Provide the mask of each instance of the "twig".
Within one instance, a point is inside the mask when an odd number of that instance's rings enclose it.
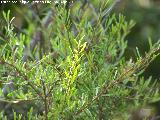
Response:
[[[147,63],[148,66],[148,61],[152,61],[152,55],[156,54],[157,53],[159,55],[157,52],[160,51],[160,47],[159,43],[157,43],[158,47],[155,48],[157,49],[151,49],[150,53],[149,53],[139,62],[136,63],[138,64],[134,64],[136,65],[132,67],[128,70],[123,73],[116,79],[111,82],[107,85],[106,83],[102,88],[102,89],[99,93],[99,94],[93,97],[91,101],[87,102],[77,111],[72,115],[75,116],[76,116],[82,112],[91,105],[100,97],[107,91],[116,84],[117,84],[122,81],[124,77],[130,75],[134,74],[136,71],[139,71],[145,68]]]
[[[45,84],[43,80],[41,80],[43,89],[44,94],[43,92],[44,96],[44,100],[45,112],[45,120],[48,120],[48,102],[47,97],[46,88]]]
[[[105,21],[111,12],[114,8],[121,0],[115,0],[113,4],[107,9],[105,10],[102,16],[102,23],[103,25]]]
[[[89,6],[92,9],[92,11],[96,18],[97,23],[100,25],[101,28],[104,29],[104,27],[103,26],[99,19],[100,19],[100,16],[98,16],[98,14],[95,8],[89,0],[86,0],[87,3],[88,3]],[[92,23],[95,21],[92,21]],[[94,19],[93,19],[94,20]]]
[[[39,96],[43,101],[43,97],[40,93],[36,88],[32,82],[31,84],[28,78],[24,73],[23,75],[23,71],[22,73],[15,65],[14,67],[14,64],[9,63],[1,59],[0,60],[0,64],[5,64],[15,69],[19,75],[20,76],[25,80],[28,84],[37,94],[38,96],[39,94]]]

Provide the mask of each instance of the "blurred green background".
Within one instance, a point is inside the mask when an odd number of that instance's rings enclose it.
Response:
[[[133,19],[136,23],[135,27],[131,30],[131,32],[128,37],[128,45],[129,45],[125,54],[127,58],[134,57],[135,55],[135,49],[136,45],[138,47],[141,54],[144,55],[147,50],[148,52],[149,48],[148,40],[150,37],[153,43],[154,43],[160,39],[160,0],[122,0],[119,7],[118,5],[117,7],[117,11],[122,13],[126,16],[127,20]],[[153,61],[151,65],[147,68],[144,74],[145,77],[153,76],[153,78],[158,79],[160,78],[160,57],[157,58],[157,59]]]

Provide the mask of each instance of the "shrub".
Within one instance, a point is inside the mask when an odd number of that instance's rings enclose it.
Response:
[[[119,115],[118,119],[129,119],[129,110],[133,107],[138,107],[149,102],[159,99],[158,88],[156,82],[151,82],[152,78],[147,79],[147,80],[139,76],[152,61],[159,55],[160,45],[159,43],[152,45],[150,40],[150,51],[145,56],[141,56],[137,47],[137,59],[127,61],[123,55],[127,46],[127,42],[125,38],[135,24],[132,20],[126,23],[124,15],[109,15],[108,11],[114,6],[108,8],[108,4],[103,4],[100,6],[94,7],[94,3],[87,1],[83,6],[80,2],[75,2],[71,7],[68,2],[65,6],[59,4],[51,7],[51,9],[46,13],[46,17],[42,20],[38,21],[38,19],[34,20],[36,24],[29,23],[25,33],[18,34],[14,32],[14,27],[12,23],[14,19],[10,17],[9,13],[3,13],[4,19],[2,22],[5,23],[2,27],[3,31],[3,36],[1,36],[0,55],[0,64],[1,82],[2,86],[12,80],[14,84],[14,90],[10,91],[4,98],[3,93],[3,89],[1,89],[1,103],[0,107],[2,112],[1,116],[3,117],[7,114],[8,119],[24,119],[21,117],[26,117],[26,119],[63,119],[67,120],[76,119],[101,119],[116,119]],[[9,103],[10,110],[9,113],[6,107]],[[32,40],[31,38],[32,33],[33,34]]]

